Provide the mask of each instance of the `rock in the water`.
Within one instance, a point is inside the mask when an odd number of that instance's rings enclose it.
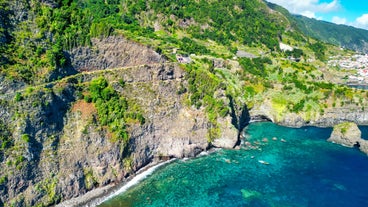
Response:
[[[350,122],[345,122],[334,126],[333,131],[328,141],[335,143],[340,144],[347,147],[356,147],[360,149],[360,150],[368,155],[368,141],[361,138],[361,132],[357,125],[357,124]]]
[[[261,195],[262,194],[257,191],[251,190],[241,189],[241,191],[243,198],[247,200],[251,200],[257,198],[261,196]]]
[[[360,152],[361,151],[368,155],[368,140],[361,139],[359,142],[360,147],[359,145]]]
[[[333,131],[328,141],[340,144],[349,147],[354,147],[361,139],[361,132],[356,124],[351,122],[345,122],[334,126]]]

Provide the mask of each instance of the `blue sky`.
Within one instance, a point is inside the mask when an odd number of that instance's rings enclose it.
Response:
[[[305,16],[322,20],[332,22],[339,24],[344,24],[366,29],[368,29],[368,0],[267,0],[270,2],[275,3],[284,7],[290,11],[291,13],[304,15]]]

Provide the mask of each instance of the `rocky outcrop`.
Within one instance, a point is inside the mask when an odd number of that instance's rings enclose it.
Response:
[[[220,123],[221,127],[221,133],[220,138],[216,139],[212,141],[212,145],[219,148],[226,148],[230,149],[233,148],[238,145],[239,139],[239,132],[236,128],[231,122],[231,118],[232,117],[228,116],[224,118],[219,118],[218,123]]]
[[[340,144],[349,147],[353,147],[357,145],[361,139],[361,132],[356,124],[351,122],[345,122],[334,126],[333,131],[328,141]]]
[[[334,126],[333,131],[328,141],[335,143],[340,144],[347,147],[355,147],[359,149],[368,155],[368,140],[365,140],[361,138],[361,132],[356,124],[352,122],[345,122]]]
[[[14,80],[10,80],[1,75],[0,76],[0,96],[2,96],[4,94],[13,93],[18,90],[24,87],[25,85],[25,83],[18,81]]]
[[[74,49],[69,52],[69,57],[73,68],[78,71],[83,71],[100,70],[110,68],[114,68],[134,66],[149,64],[162,63],[166,61],[163,57],[153,50],[143,45],[130,41],[123,37],[117,36],[112,36],[105,38],[101,39],[95,38],[91,40],[92,44],[92,47],[79,47]]]

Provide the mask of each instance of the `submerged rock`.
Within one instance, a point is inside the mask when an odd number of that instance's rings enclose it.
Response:
[[[350,122],[345,122],[334,126],[333,131],[330,137],[327,141],[328,141],[342,145],[348,147],[355,147],[357,148],[368,155],[368,140],[365,140],[361,138],[361,132],[357,125],[357,124]]]
[[[257,191],[251,190],[241,189],[241,192],[244,199],[248,200],[252,200],[257,198],[261,196],[261,195],[262,194]]]

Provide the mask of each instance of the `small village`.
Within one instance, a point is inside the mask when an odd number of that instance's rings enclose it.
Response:
[[[348,57],[335,56],[330,58],[328,62],[328,65],[332,67],[336,67],[340,69],[355,70],[356,70],[356,74],[348,76],[347,82],[353,84],[367,85],[368,83],[368,54],[355,54],[355,55]]]

